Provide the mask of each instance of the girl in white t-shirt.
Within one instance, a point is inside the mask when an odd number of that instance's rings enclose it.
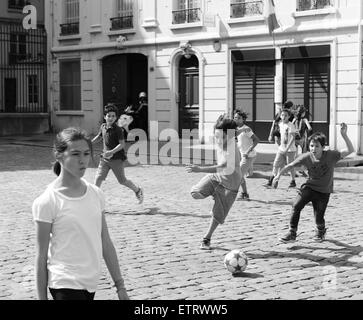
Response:
[[[122,300],[129,299],[124,284],[114,246],[110,238],[104,214],[105,200],[102,191],[82,178],[85,172],[92,154],[92,144],[85,132],[75,128],[68,128],[58,134],[54,146],[56,161],[53,169],[58,176],[34,202],[32,210],[36,228],[36,283],[38,298],[42,300],[48,300],[47,287],[55,300],[93,300],[101,272],[101,261],[103,257],[116,287],[118,298]]]

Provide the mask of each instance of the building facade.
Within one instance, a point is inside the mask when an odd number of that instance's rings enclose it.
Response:
[[[47,42],[44,24],[44,0],[38,0],[26,1],[22,0],[9,0],[0,2],[0,124],[0,135],[26,134],[33,133],[43,133],[49,130],[49,118],[47,98],[47,67],[46,63],[47,51]],[[23,9],[32,4],[32,11]]]
[[[275,11],[280,27],[270,33],[265,18],[266,1],[233,0],[57,0],[46,1],[46,26],[49,37],[50,60],[49,83],[49,102],[51,106],[52,124],[56,131],[73,124],[80,126],[95,134],[102,120],[102,107],[109,102],[115,103],[122,113],[127,105],[137,103],[138,92],[145,91],[148,95],[148,121],[157,121],[158,133],[165,129],[173,129],[180,134],[182,129],[197,129],[200,141],[207,141],[212,132],[214,122],[221,113],[232,114],[234,109],[241,108],[248,112],[250,125],[262,141],[266,141],[273,116],[285,100],[289,99],[308,108],[313,129],[323,131],[328,137],[330,147],[343,147],[339,132],[339,123],[346,122],[355,148],[360,154],[362,149],[362,1],[349,0],[275,0]]]

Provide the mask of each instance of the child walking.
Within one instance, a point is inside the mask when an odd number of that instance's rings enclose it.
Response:
[[[236,109],[234,116],[234,120],[237,125],[237,145],[241,154],[241,165],[240,163],[242,177],[241,184],[242,192],[237,198],[237,200],[250,200],[249,195],[247,191],[246,179],[245,178],[252,166],[257,154],[255,150],[256,145],[258,144],[260,140],[253,132],[250,127],[246,125],[247,114],[244,112]]]
[[[93,138],[92,143],[96,143],[99,139],[103,139],[103,153],[101,156],[95,179],[95,185],[99,187],[106,178],[110,169],[112,170],[117,179],[120,184],[125,186],[134,191],[137,198],[140,204],[143,202],[143,191],[141,187],[137,187],[133,182],[125,177],[125,166],[124,162],[127,158],[125,152],[125,142],[124,131],[116,124],[117,118],[117,108],[113,105],[107,105],[104,109],[104,116],[105,122],[101,126],[98,134]]]
[[[90,184],[82,178],[85,172],[92,154],[92,144],[85,132],[75,128],[68,128],[58,134],[55,142],[54,149],[56,160],[53,170],[58,176],[34,202],[32,208],[33,217],[36,229],[36,283],[38,298],[42,300],[48,300],[48,288],[54,300],[93,300],[101,274],[101,261],[103,257],[116,287],[119,299],[129,300],[121,274],[116,252],[108,231],[104,213],[105,205],[105,196],[97,186]]]
[[[290,227],[289,232],[279,239],[283,242],[290,242],[296,240],[298,225],[302,209],[310,202],[312,202],[316,226],[317,227],[314,241],[322,241],[325,239],[326,231],[324,215],[329,201],[330,195],[333,191],[333,183],[334,167],[337,162],[355,151],[347,133],[347,125],[342,122],[340,132],[347,146],[347,150],[338,151],[334,150],[324,150],[326,143],[326,139],[325,135],[319,132],[312,135],[309,139],[309,147],[310,151],[299,156],[296,160],[284,167],[274,179],[276,183],[282,174],[294,167],[304,165],[308,171],[308,177],[306,183],[302,185],[294,202],[291,210]]]
[[[280,170],[285,164],[290,164],[295,158],[296,153],[295,136],[295,128],[293,124],[289,120],[290,115],[290,111],[286,109],[282,109],[280,117],[281,117],[281,121],[279,124],[279,128],[281,140],[273,165],[273,169],[272,174],[269,179],[267,186],[272,186],[272,183],[274,188],[277,188],[278,183],[276,179],[273,185],[273,180],[275,176],[277,176]],[[296,187],[295,176],[295,171],[293,167],[290,170],[291,177],[291,181],[289,187]]]
[[[211,250],[211,237],[219,224],[223,224],[236,198],[242,177],[240,167],[240,153],[236,146],[235,135],[235,130],[237,126],[234,120],[226,118],[223,115],[218,118],[214,128],[214,135],[216,143],[217,153],[217,165],[203,167],[194,165],[189,165],[185,168],[188,173],[195,172],[205,172],[209,174],[202,178],[198,184],[192,187],[191,194],[194,199],[203,199],[209,196],[214,197],[214,205],[212,211],[212,218],[208,229],[202,241],[200,249]]]

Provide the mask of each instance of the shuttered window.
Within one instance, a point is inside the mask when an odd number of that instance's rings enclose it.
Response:
[[[74,60],[72,61],[61,61],[60,64],[60,110],[81,110],[81,88],[80,65],[80,60]]]

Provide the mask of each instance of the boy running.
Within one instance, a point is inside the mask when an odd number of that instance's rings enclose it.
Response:
[[[113,105],[107,105],[104,109],[104,118],[106,122],[101,125],[99,132],[93,139],[92,144],[103,138],[103,154],[101,155],[99,164],[96,175],[94,184],[99,187],[106,178],[110,169],[112,170],[120,184],[125,186],[134,191],[137,198],[140,204],[143,202],[143,191],[141,187],[137,187],[133,182],[125,177],[124,167],[125,167],[124,161],[127,159],[125,152],[125,140],[123,130],[116,124],[117,118],[117,108]]]
[[[305,184],[302,185],[292,206],[290,222],[290,231],[285,235],[279,239],[283,242],[290,242],[296,240],[296,236],[300,214],[305,205],[311,201],[313,206],[315,221],[317,228],[314,240],[320,242],[325,239],[326,231],[324,217],[330,195],[333,191],[333,181],[334,167],[337,162],[355,151],[347,133],[347,125],[342,122],[340,131],[348,149],[340,151],[333,150],[324,150],[326,143],[326,139],[325,135],[319,132],[312,135],[309,139],[309,147],[310,151],[301,155],[294,161],[283,168],[278,175],[274,178],[274,182],[278,182],[280,175],[296,166],[304,165],[308,170],[308,178]]]
[[[186,169],[188,173],[195,172],[205,172],[209,174],[202,178],[198,184],[192,187],[191,194],[194,199],[203,199],[209,196],[214,197],[214,205],[212,211],[212,217],[209,228],[202,241],[200,249],[210,250],[211,238],[213,233],[219,224],[223,224],[236,198],[242,177],[240,167],[240,153],[236,146],[235,135],[235,130],[237,126],[234,120],[225,118],[222,114],[218,119],[215,125],[214,137],[216,141],[217,155],[217,165],[203,167],[194,165],[188,165]]]
[[[245,177],[248,173],[252,166],[254,160],[257,154],[255,150],[256,145],[259,143],[259,139],[253,132],[250,127],[246,125],[247,114],[244,112],[236,109],[234,116],[234,120],[238,126],[237,131],[237,145],[241,154],[241,168],[242,178],[241,182],[242,192],[236,200],[250,200],[249,195],[247,191],[246,181]]]

